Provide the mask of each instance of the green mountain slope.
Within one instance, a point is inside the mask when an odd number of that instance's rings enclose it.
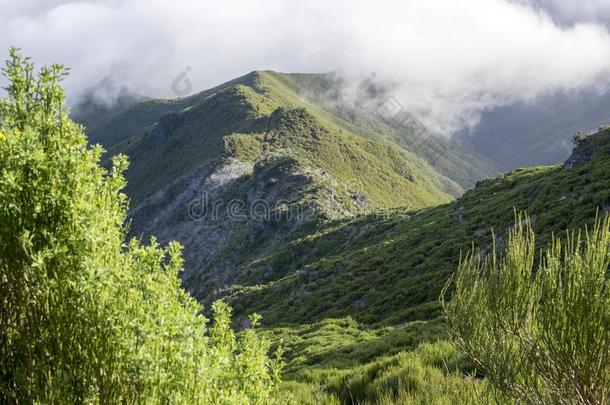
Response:
[[[277,265],[289,266],[300,258],[300,264],[292,266],[292,274],[267,284],[233,288],[226,291],[239,315],[253,311],[261,312],[269,328],[265,332],[277,345],[282,344],[287,365],[285,373],[286,385],[298,393],[303,403],[332,403],[333,399],[345,403],[490,403],[488,398],[480,397],[485,381],[471,378],[475,368],[446,341],[447,335],[438,300],[440,290],[459,262],[460,253],[475,247],[480,255],[488,254],[493,230],[499,247],[503,245],[508,229],[514,223],[514,210],[525,210],[530,213],[539,246],[547,245],[553,235],[563,237],[564,229],[590,224],[598,211],[601,216],[610,212],[610,129],[583,139],[565,164],[516,170],[499,177],[483,181],[457,201],[441,206],[412,211],[402,209],[336,222],[292,241],[288,249],[278,252],[275,258]]]
[[[188,97],[175,99],[149,99],[127,93],[117,99],[119,101],[110,106],[96,102],[94,97],[90,95],[85,97],[74,109],[73,118],[85,126],[90,143],[98,143],[109,149],[126,140],[144,131],[155,124],[165,114],[172,111],[179,111],[197,104],[201,100],[217,92],[235,85],[253,83],[253,75],[251,74],[236,79],[216,87]]]
[[[287,74],[268,71],[262,71],[249,74],[200,93],[185,98],[169,100],[165,99],[148,100],[126,106],[126,102],[117,103],[117,107],[112,110],[102,106],[95,109],[85,103],[79,107],[76,119],[87,127],[88,135],[92,143],[100,143],[108,149],[156,124],[160,117],[169,111],[177,112],[194,107],[213,95],[238,85],[249,87],[278,105],[287,108],[303,107],[318,118],[355,134],[394,145],[425,160],[439,172],[457,183],[463,188],[470,188],[477,180],[499,173],[493,163],[474,151],[466,140],[449,140],[433,136],[405,111],[401,111],[401,117],[399,121],[381,115],[344,96],[344,82],[331,74]],[[136,96],[126,96],[127,100]]]
[[[275,94],[298,94],[298,101],[291,97],[282,101],[298,104],[305,103],[308,107],[313,108],[339,125],[348,129],[354,133],[372,139],[396,145],[415,154],[424,159],[442,174],[458,183],[465,189],[471,188],[478,180],[500,173],[495,163],[476,151],[467,137],[449,139],[431,134],[414,116],[400,106],[398,100],[376,88],[364,89],[365,95],[358,93],[355,100],[345,95],[348,84],[339,77],[332,74],[288,74],[264,71],[268,78],[266,86],[275,89]]]
[[[291,241],[286,248],[266,258],[266,262],[253,263],[251,267],[282,268],[286,276],[265,284],[232,287],[227,292],[238,313],[254,311],[260,312],[268,324],[300,324],[330,317],[353,316],[357,321],[367,324],[394,325],[418,319],[429,319],[439,315],[438,295],[442,286],[459,262],[460,253],[469,249],[473,241],[482,255],[488,251],[493,230],[500,244],[513,219],[514,209],[530,213],[540,245],[547,242],[553,233],[559,236],[564,229],[593,221],[597,208],[605,212],[610,211],[610,131],[604,131],[583,140],[566,165],[569,170],[560,165],[521,169],[479,183],[477,187],[452,203],[419,210],[398,209],[361,217],[336,221]]]
[[[150,100],[114,111],[106,119],[82,117],[81,121],[93,123],[89,131],[92,140],[106,144],[111,155],[121,152],[130,156],[131,166],[127,174],[134,236],[156,234],[162,242],[178,239],[185,247],[186,268],[183,276],[184,286],[198,298],[208,302],[227,286],[270,282],[288,273],[283,269],[251,265],[267,262],[268,258],[286,247],[287,242],[326,223],[380,210],[402,207],[417,209],[447,202],[462,192],[462,186],[438,172],[424,159],[392,143],[355,134],[339,119],[306,101],[276,78],[282,75],[265,72],[253,73],[205,92],[184,99],[165,101]]]
[[[416,120],[397,128],[354,105],[339,102],[341,85],[334,76],[255,72],[188,98],[173,100],[150,100],[119,109],[101,121],[98,117],[89,132],[93,139],[110,146],[110,153],[125,152],[133,161],[128,176],[134,235],[157,234],[162,242],[177,239],[185,245],[186,269],[183,276],[185,287],[205,303],[220,296],[229,297],[240,316],[255,310],[263,314],[267,324],[307,322],[350,315],[367,324],[394,324],[438,315],[437,292],[471,241],[481,241],[486,247],[492,227],[501,236],[516,209],[528,209],[544,235],[591,217],[595,207],[607,204],[604,191],[580,190],[591,202],[576,199],[577,211],[570,213],[571,183],[582,177],[556,166],[520,170],[483,182],[453,203],[450,197],[460,195],[463,186],[486,166],[471,155],[461,155],[478,163],[459,166],[457,158],[447,159],[443,170],[406,149],[412,145],[423,155],[435,145],[422,142]],[[599,181],[604,181],[603,170],[591,167],[587,172],[599,174]],[[441,174],[442,170],[459,173],[455,181]],[[106,136],[122,125],[120,136]],[[440,144],[445,151],[450,150],[445,142]]]

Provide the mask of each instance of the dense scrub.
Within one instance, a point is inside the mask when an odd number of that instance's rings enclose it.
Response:
[[[13,49],[4,72],[9,81],[8,97],[0,102],[0,402],[5,403],[265,403],[279,401],[276,387],[280,368],[267,357],[268,343],[249,330],[236,337],[230,326],[230,308],[219,302],[213,305],[214,324],[210,326],[201,314],[202,307],[181,289],[178,277],[182,264],[179,245],[174,243],[163,249],[153,239],[147,247],[137,240],[125,241],[127,200],[121,190],[125,183],[121,172],[128,166],[125,157],[116,156],[109,171],[100,166],[101,147],[88,147],[82,128],[68,119],[60,82],[66,71],[61,65],[44,68],[37,75],[31,63]]]

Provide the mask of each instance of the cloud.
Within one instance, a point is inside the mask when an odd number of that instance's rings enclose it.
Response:
[[[482,111],[495,106],[532,99],[555,91],[573,91],[606,86],[610,77],[610,11],[603,0],[579,2],[577,8],[569,0],[381,0],[377,1],[351,0],[293,2],[288,0],[226,0],[222,2],[194,0],[124,0],[72,1],[0,0],[0,44],[3,56],[8,45],[17,45],[38,63],[62,62],[73,68],[65,87],[74,96],[108,76],[136,92],[153,96],[173,97],[172,82],[182,72],[187,72],[194,89],[204,89],[256,69],[269,69],[290,72],[339,72],[356,83],[374,71],[378,80],[390,86],[398,100],[428,126],[444,134],[475,124]]]
[[[557,23],[567,26],[585,22],[603,24],[610,27],[610,1],[606,0],[581,0],[577,1],[571,0],[513,0],[519,4],[525,4],[546,12],[550,14]]]

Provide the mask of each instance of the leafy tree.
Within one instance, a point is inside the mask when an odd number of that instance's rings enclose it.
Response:
[[[495,250],[484,261],[472,252],[461,263],[454,277],[455,290],[450,303],[444,306],[451,332],[458,348],[470,358],[496,389],[517,400],[533,404],[604,404],[610,402],[610,283],[609,279],[610,249],[610,219],[597,220],[593,228],[583,233],[568,232],[565,242],[555,238],[545,251],[535,254],[534,234],[527,218],[518,217],[516,226],[509,232],[505,255],[499,259]],[[442,299],[446,295],[448,284],[443,292]]]
[[[178,275],[182,265],[179,245],[173,242],[166,248],[159,247],[154,238],[147,247],[136,240],[125,242],[127,199],[121,191],[125,184],[122,172],[128,167],[126,158],[118,155],[109,171],[100,166],[101,146],[88,147],[82,128],[69,120],[60,81],[67,72],[61,64],[45,68],[36,73],[31,62],[12,49],[3,73],[8,78],[7,97],[0,102],[0,402],[5,403],[237,403],[272,403],[278,400],[277,388],[279,364],[267,357],[268,343],[249,329],[237,338],[230,326],[230,308],[218,301],[213,308],[215,323],[209,328],[199,306],[180,286]]]

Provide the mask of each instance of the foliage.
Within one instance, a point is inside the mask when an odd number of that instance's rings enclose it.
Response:
[[[412,351],[385,357],[359,368],[349,371],[336,388],[339,392],[339,396],[347,403],[351,398],[354,403],[387,404],[462,404],[490,403],[482,398],[484,383],[464,375],[464,368],[469,366],[447,340],[434,343],[424,343]]]
[[[239,324],[253,310],[260,312],[266,325],[301,324],[350,316],[362,323],[392,325],[439,316],[441,311],[437,298],[444,283],[458,265],[460,251],[467,250],[473,240],[483,253],[489,248],[488,235],[494,229],[502,243],[515,208],[529,211],[541,245],[555,232],[591,221],[597,209],[610,210],[610,142],[607,132],[598,142],[587,136],[586,160],[566,171],[559,165],[522,169],[482,181],[453,203],[437,205],[446,199],[422,191],[424,185],[443,186],[442,178],[422,164],[421,156],[434,163],[452,163],[440,171],[466,188],[490,172],[477,170],[465,160],[468,154],[455,149],[460,158],[440,161],[433,144],[422,143],[411,149],[412,135],[407,128],[400,133],[356,108],[352,110],[333,97],[337,86],[331,75],[281,74],[266,71],[253,73],[186,99],[147,101],[118,112],[106,124],[91,130],[101,142],[104,134],[119,133],[106,128],[131,128],[113,150],[128,153],[133,166],[126,175],[131,181],[127,191],[135,205],[131,213],[137,234],[151,232],[164,240],[178,239],[184,241],[188,254],[183,286],[205,303],[222,295],[233,306]],[[368,206],[377,208],[369,215],[334,219],[300,227],[295,222],[238,224],[234,233],[226,231],[232,223],[224,221],[210,231],[187,217],[183,201],[200,196],[187,195],[192,184],[200,192],[200,184],[227,155],[255,166],[230,185],[230,193],[218,195],[220,201],[282,198],[300,203],[313,202],[324,209],[348,207],[358,200],[336,190],[354,189],[366,192]],[[162,112],[159,106],[183,116],[184,124],[154,148],[147,142]],[[275,160],[262,158],[267,154],[278,154],[294,163],[288,174]],[[406,186],[395,174],[414,172],[417,183]],[[206,249],[198,248],[207,238],[215,242]],[[357,179],[356,186],[345,179]],[[428,203],[436,206],[419,210]],[[301,178],[302,183],[289,183]]]
[[[482,182],[453,203],[438,205],[492,171],[471,153],[428,138],[419,143],[417,130],[393,127],[355,108],[348,108],[329,96],[336,84],[326,75],[288,75],[269,72],[255,72],[215,88],[180,100],[151,100],[125,108],[104,120],[97,120],[89,132],[96,140],[111,147],[110,154],[128,153],[133,163],[127,192],[136,204],[131,216],[144,233],[152,230],[166,240],[178,238],[199,243],[188,246],[190,258],[202,252],[202,228],[185,221],[181,203],[191,184],[200,185],[203,178],[234,159],[251,169],[243,173],[220,198],[278,197],[299,203],[313,201],[328,212],[358,203],[349,180],[356,179],[356,191],[364,191],[374,212],[354,217],[340,215],[301,227],[289,222],[269,225],[241,226],[224,241],[211,231],[217,255],[191,261],[183,284],[203,300],[215,299],[218,287],[234,308],[240,325],[251,310],[261,311],[268,326],[277,326],[264,332],[267,338],[285,345],[287,361],[282,388],[290,390],[298,403],[376,402],[385,403],[486,403],[494,399],[473,396],[483,395],[487,384],[476,371],[474,365],[445,341],[445,326],[436,319],[442,312],[437,295],[459,262],[459,255],[474,239],[482,256],[490,250],[486,237],[495,228],[499,246],[506,242],[507,225],[513,218],[513,207],[530,212],[539,247],[552,239],[552,234],[573,225],[589,222],[597,209],[610,209],[609,136],[589,137],[579,144],[583,158],[567,171],[559,165],[517,170]],[[169,130],[158,119],[170,109],[181,125]]]
[[[328,369],[310,366],[305,378],[297,376],[287,378],[286,385],[291,387],[298,403],[321,403],[386,404],[458,404],[489,403],[488,398],[483,399],[486,383],[467,374],[471,369],[471,365],[453,347],[448,341],[439,341],[434,343],[424,343],[412,350],[403,351],[393,355],[383,355],[369,362],[341,369]],[[316,398],[316,402],[311,401],[311,397]]]
[[[458,192],[473,186],[478,179],[489,177],[498,173],[493,163],[486,160],[472,148],[431,133],[413,116],[399,106],[388,114],[382,112],[393,100],[383,97],[377,100],[346,100],[344,82],[334,74],[287,74],[268,71],[260,72],[262,87],[269,90],[284,105],[303,105],[319,116],[357,135],[379,142],[395,145],[408,153],[411,162],[421,159],[429,163],[437,172],[459,184]]]
[[[117,156],[108,171],[98,164],[103,150],[97,146],[89,148],[82,129],[68,118],[60,82],[66,71],[60,64],[44,68],[36,75],[30,62],[12,48],[4,73],[8,79],[8,97],[0,102],[0,403],[142,403],[269,403],[277,400],[278,363],[266,357],[269,344],[250,329],[236,337],[230,326],[230,309],[220,301],[213,306],[215,323],[208,328],[200,306],[181,289],[178,274],[182,267],[181,248],[176,242],[162,249],[153,239],[148,247],[135,240],[124,243],[127,199],[120,191],[125,184],[122,174],[127,165],[125,157]]]
[[[460,353],[447,341],[446,327],[442,319],[425,322],[415,322],[397,327],[370,328],[360,325],[350,318],[327,320],[297,327],[281,327],[265,330],[264,334],[275,342],[281,342],[286,362],[283,386],[291,390],[298,403],[308,404],[335,403],[373,404],[382,403],[419,403],[423,404],[486,403],[483,399],[485,384],[478,377],[471,362]]]
[[[236,279],[241,283],[262,283],[283,274],[283,265],[278,265],[273,272],[239,270],[264,258],[313,222],[355,215],[360,212],[399,206],[424,207],[448,201],[462,190],[459,186],[438,173],[423,160],[397,147],[357,136],[327,118],[321,112],[300,106],[296,93],[272,81],[272,75],[256,72],[243,78],[242,83],[227,84],[192,97],[187,101],[163,104],[173,113],[155,116],[152,101],[141,103],[120,113],[103,131],[109,131],[119,127],[119,120],[129,129],[133,120],[142,124],[119,143],[99,135],[99,128],[87,131],[113,145],[109,155],[121,152],[129,155],[132,165],[126,175],[129,184],[125,190],[133,203],[129,214],[133,221],[133,234],[137,236],[155,234],[163,242],[179,240],[185,244],[186,271],[182,275],[185,288],[205,305],[217,297],[217,292]],[[225,209],[230,202],[244,202],[238,213],[245,219],[193,220],[186,208],[190,202],[202,199],[205,191],[210,203],[219,203],[220,215],[227,215]],[[250,211],[255,203],[262,202],[272,208],[279,201],[287,208],[278,220],[253,219]],[[282,101],[282,95],[290,95],[290,101]]]
[[[455,291],[450,302],[445,308],[450,329],[458,348],[472,360],[495,388],[513,398],[532,404],[604,404],[610,402],[610,282],[608,275],[610,260],[610,217],[596,221],[593,228],[582,233],[568,232],[565,241],[553,238],[548,248],[537,257],[534,241],[534,234],[527,217],[518,216],[516,225],[509,233],[504,257],[498,257],[495,250],[483,261],[472,251],[461,263],[455,276]]]
[[[321,382],[324,375],[335,376],[349,369],[369,363],[383,356],[390,356],[403,351],[412,351],[425,342],[433,342],[447,338],[445,322],[440,319],[428,321],[416,321],[397,327],[370,328],[360,325],[351,318],[327,319],[320,322],[294,327],[277,327],[260,331],[273,343],[272,351],[280,341],[286,361],[284,372],[286,378]]]

